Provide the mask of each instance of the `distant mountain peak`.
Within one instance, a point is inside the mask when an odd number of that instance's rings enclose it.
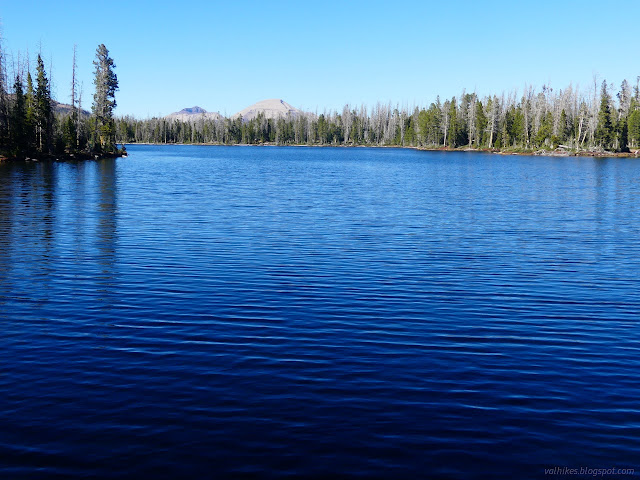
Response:
[[[175,113],[179,114],[203,114],[208,112],[204,109],[198,106],[193,106],[195,107],[185,108],[178,112]]]
[[[222,117],[219,113],[209,112],[202,108],[198,106],[193,107],[184,108],[178,112],[175,112],[168,115],[164,118],[170,119],[177,120],[185,122],[193,122],[206,119],[211,119],[216,120]]]
[[[265,118],[270,118],[275,119],[281,117],[294,117],[305,113],[281,99],[266,99],[258,102],[242,110],[234,115],[234,117],[240,116],[245,122],[255,118],[260,114],[264,115]]]

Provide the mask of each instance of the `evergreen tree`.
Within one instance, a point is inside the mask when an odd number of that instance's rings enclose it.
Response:
[[[513,131],[514,127],[515,108],[512,104],[505,113],[504,118],[502,122],[502,128],[501,133],[500,144],[497,148],[508,148],[513,147],[514,139],[514,135]]]
[[[451,148],[455,148],[457,145],[457,132],[458,128],[457,113],[457,102],[454,96],[449,104],[448,119],[447,138],[445,139],[448,147]]]
[[[62,126],[63,131],[62,133],[64,145],[64,149],[68,152],[72,153],[77,150],[77,136],[76,123],[77,121],[72,114],[66,118]]]
[[[26,154],[28,146],[27,113],[26,104],[26,98],[23,89],[22,81],[19,76],[16,76],[14,86],[14,94],[15,98],[13,106],[11,110],[11,137],[12,154],[16,156],[22,156]]]
[[[96,59],[93,63],[95,67],[95,76],[94,80],[95,90],[93,101],[92,111],[94,116],[93,121],[93,134],[92,143],[93,151],[97,153],[110,154],[116,153],[117,149],[115,139],[116,130],[113,115],[113,110],[116,106],[115,93],[118,88],[118,82],[117,77],[114,71],[115,65],[113,61],[109,56],[109,52],[103,43],[97,48],[96,55]]]
[[[608,93],[606,81],[603,81],[601,91],[600,110],[599,108],[597,126],[595,134],[595,138],[599,145],[600,146],[605,149],[610,149],[612,145],[613,135],[614,135],[612,118],[611,99]]]
[[[328,143],[328,126],[323,113],[318,117],[317,126],[318,137],[321,145],[322,144]]]
[[[477,132],[476,137],[476,147],[482,147],[486,142],[486,130],[488,122],[487,118],[484,112],[483,103],[479,100],[477,100],[476,107],[476,119],[475,123]]]
[[[445,145],[445,139],[443,135],[442,122],[443,124],[442,113],[442,105],[438,96],[436,104],[432,103],[429,109],[430,115],[430,133],[432,141],[436,146]]]
[[[34,129],[35,123],[35,96],[32,77],[30,72],[28,72],[27,75],[26,104],[26,127],[30,138],[35,138],[35,133]],[[33,140],[30,141],[30,146],[33,146]]]
[[[634,98],[631,103],[630,113],[627,118],[627,127],[628,143],[631,148],[636,148],[640,147],[640,102]]]
[[[514,144],[524,147],[525,145],[525,129],[526,131],[525,119],[522,108],[519,104],[518,107],[513,109],[512,116],[513,122],[512,120],[510,135]]]
[[[615,133],[616,137],[616,149],[622,151],[628,151],[628,127],[627,116],[620,118],[616,123]]]
[[[51,153],[53,142],[53,112],[50,88],[49,80],[47,78],[42,58],[38,54],[37,61],[37,66],[36,89],[34,99],[34,120],[36,132],[36,146],[39,153],[47,154]]]
[[[541,124],[539,129],[535,136],[535,142],[538,147],[541,147],[547,145],[552,136],[553,128],[553,117],[551,112],[547,112],[542,118]]]

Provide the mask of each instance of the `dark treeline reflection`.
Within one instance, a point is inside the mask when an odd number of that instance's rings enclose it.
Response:
[[[92,283],[94,288],[104,288],[112,282],[117,252],[116,246],[117,214],[116,159],[107,159],[94,162],[13,162],[0,165],[0,276],[4,284],[13,291],[0,291],[0,303],[8,299],[18,300],[25,282],[40,287],[31,290],[37,297],[23,299],[24,307],[32,303],[36,306],[54,298],[58,287],[62,287],[65,275],[73,276],[75,284]]]
[[[97,165],[97,188],[98,192],[97,205],[97,211],[98,217],[96,231],[96,245],[98,252],[97,261],[101,268],[101,272],[105,278],[113,278],[113,267],[116,256],[117,207],[116,186],[116,160],[112,158],[101,161]]]

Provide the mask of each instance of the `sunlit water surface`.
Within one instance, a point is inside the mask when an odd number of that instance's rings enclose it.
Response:
[[[313,476],[353,476],[391,478],[541,478],[550,466],[635,467],[640,473],[640,160],[629,159],[512,157],[469,153],[443,153],[390,149],[130,146],[130,157],[96,162],[0,163],[0,478],[195,478]]]

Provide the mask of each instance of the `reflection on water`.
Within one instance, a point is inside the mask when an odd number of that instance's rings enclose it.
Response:
[[[0,301],[20,298],[21,292],[35,292],[34,305],[41,306],[57,291],[69,287],[60,280],[68,275],[93,283],[95,288],[106,288],[113,279],[117,250],[117,175],[115,158],[100,161],[75,163],[43,162],[6,163],[0,166],[0,265],[5,273],[0,281],[8,282],[12,291],[0,296]]]
[[[364,478],[543,478],[545,467],[638,467],[640,339],[640,162],[625,159],[539,158],[379,149],[184,147],[130,146],[129,158],[103,161],[0,164],[0,478],[258,478],[350,476]]]

